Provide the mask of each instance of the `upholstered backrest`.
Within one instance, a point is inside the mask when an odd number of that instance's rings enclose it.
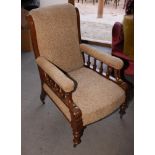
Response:
[[[63,70],[67,72],[77,69],[83,66],[83,61],[82,56],[80,52],[78,36],[77,19],[75,7],[70,4],[63,4],[61,5],[55,5],[48,7],[36,9],[31,11],[30,14],[32,16],[34,23],[35,27],[38,46],[39,51],[40,55],[45,57],[51,62]]]

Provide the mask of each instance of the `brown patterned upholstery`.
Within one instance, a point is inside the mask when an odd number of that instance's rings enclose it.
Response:
[[[74,7],[70,4],[65,4],[61,5],[55,5],[48,7],[37,9],[31,11],[30,14],[33,18],[35,25],[36,32],[39,51],[40,51],[40,55],[45,57],[51,62],[59,67],[63,70],[67,72],[72,70],[77,69],[83,66],[83,62],[81,53],[80,53],[78,36],[77,25],[76,11]]]

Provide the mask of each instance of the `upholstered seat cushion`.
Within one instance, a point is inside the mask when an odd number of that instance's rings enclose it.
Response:
[[[73,100],[76,105],[81,109],[82,113],[83,124],[86,125],[92,123],[101,119],[110,114],[120,106],[125,100],[125,94],[124,90],[114,83],[96,73],[88,68],[83,67],[79,69],[69,73],[72,79],[73,78],[77,83],[77,88],[75,92],[73,92]],[[71,120],[68,108],[63,104],[59,98],[54,95],[48,87],[47,85],[44,85],[44,88],[47,93],[51,96],[56,103],[57,105],[63,112],[69,120]]]

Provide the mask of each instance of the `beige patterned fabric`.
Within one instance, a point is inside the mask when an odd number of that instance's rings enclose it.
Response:
[[[84,67],[83,68],[73,71],[69,73],[72,78],[77,81],[77,88],[75,92],[73,92],[73,100],[76,105],[81,109],[82,113],[83,125],[87,125],[94,122],[99,120],[110,114],[120,106],[125,100],[125,94],[124,90],[114,83],[99,75],[93,71]],[[50,89],[47,89],[47,85],[43,87],[46,87],[45,91],[49,92],[48,93],[53,99],[69,120],[71,120],[69,110],[59,98],[54,96]]]
[[[77,21],[76,11],[74,6],[70,4],[63,4],[59,5],[54,5],[47,7],[32,10],[30,13],[34,21],[36,32],[39,51],[41,56],[43,56],[51,62],[63,70],[67,72],[70,71],[77,69],[83,66],[83,61],[82,56],[80,52],[78,36]]]
[[[61,71],[55,66],[43,57],[38,57],[36,60],[37,64],[53,79],[65,92],[70,92],[74,90],[74,82],[69,78]]]
[[[88,45],[84,44],[80,44],[80,48],[81,52],[84,52],[92,56],[93,57],[94,57],[99,60],[108,65],[116,69],[120,69],[122,68],[124,64],[122,60],[121,59],[110,55],[106,53],[101,52],[93,48]]]

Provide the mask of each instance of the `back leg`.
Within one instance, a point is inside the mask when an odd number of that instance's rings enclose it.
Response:
[[[119,110],[120,116],[121,120],[122,119],[124,114],[126,114],[126,110],[128,106],[127,103],[128,102],[124,102],[120,107],[120,112]]]
[[[40,99],[43,104],[45,104],[45,101],[46,93],[43,88],[42,88],[40,96]]]

